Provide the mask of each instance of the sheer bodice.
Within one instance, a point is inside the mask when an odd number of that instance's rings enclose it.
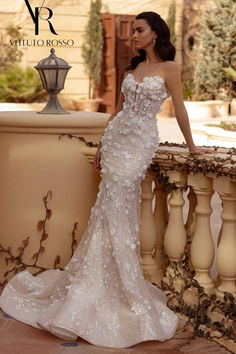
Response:
[[[168,91],[165,85],[164,80],[161,76],[157,75],[153,76],[145,76],[141,82],[137,82],[133,74],[128,72],[123,82],[121,90],[124,94],[125,100],[122,111],[130,116],[134,115],[144,119],[148,119],[147,118],[156,120],[156,114],[161,111],[163,101],[169,96]]]

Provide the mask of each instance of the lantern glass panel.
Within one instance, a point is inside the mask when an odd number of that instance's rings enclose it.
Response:
[[[68,71],[67,67],[66,69],[60,69],[58,72],[58,86],[61,90],[62,89],[64,88],[64,84],[67,72],[68,72]]]
[[[57,81],[57,69],[53,69],[55,68],[51,69],[43,69],[45,77],[46,77],[47,87],[48,90],[53,90],[58,88]]]
[[[43,70],[41,69],[39,69],[38,72],[40,76],[42,83],[44,89],[47,89],[47,84],[45,80],[45,75],[44,77]]]

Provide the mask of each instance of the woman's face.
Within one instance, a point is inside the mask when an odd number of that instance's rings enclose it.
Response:
[[[151,28],[147,22],[143,19],[138,19],[136,20],[135,20],[133,25],[132,32],[134,41],[134,45],[136,49],[144,49],[148,47],[148,46],[152,46],[153,38],[156,38],[157,36],[155,32],[151,30]]]

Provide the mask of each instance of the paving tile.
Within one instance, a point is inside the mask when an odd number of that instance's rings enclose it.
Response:
[[[171,348],[165,349],[160,349],[158,346],[158,344],[154,345],[153,345],[146,349],[145,350],[140,348],[140,349],[134,347],[133,351],[129,354],[176,354],[180,352],[177,350],[169,349]]]
[[[216,354],[217,353],[228,353],[230,352],[216,343],[207,339],[198,337],[192,340],[190,344],[185,346],[181,347],[181,352],[195,354],[212,353]]]
[[[80,345],[77,347],[69,348],[65,348],[62,353],[65,354],[133,354],[134,352],[130,349],[117,348],[113,348],[101,347],[89,344],[83,344],[85,345]]]
[[[0,313],[0,333],[4,327],[5,329],[6,323],[5,317],[4,319]]]
[[[56,343],[44,341],[38,341],[32,342],[29,340],[26,341],[21,339],[12,339],[10,340],[6,338],[5,340],[1,339],[0,342],[0,353],[9,354],[41,354],[45,353],[50,354],[58,354],[62,353],[62,348]]]
[[[57,342],[61,341],[60,339],[56,337],[52,334],[20,322],[14,319],[10,319],[12,320],[8,320],[8,324],[0,333],[0,340],[2,337],[6,338],[6,337],[10,340],[13,338],[24,338],[25,340],[32,341],[42,341],[40,340],[47,341],[52,341]]]
[[[198,354],[202,354],[206,353],[206,349],[207,349],[207,354],[209,353],[210,354],[221,354],[228,353],[228,351],[227,351],[223,348],[214,347],[210,348],[207,347],[207,348],[203,349],[199,351],[198,350]]]
[[[121,348],[109,348],[86,345],[78,347],[65,349],[62,353],[65,354],[176,354],[180,352],[178,351],[174,351],[169,349],[165,350],[160,350],[154,347],[148,349],[138,348],[135,346],[129,349]]]
[[[190,342],[192,343],[186,348],[188,348],[188,352],[199,351],[203,348],[209,347],[208,343],[200,341],[202,342],[198,343],[194,343]],[[181,350],[183,351],[183,347]]]
[[[171,341],[160,342],[158,341],[146,341],[148,342],[143,342],[138,344],[133,347],[133,352],[131,353],[138,354],[136,353],[141,354],[145,353],[145,354],[161,352],[165,353],[168,351],[170,351],[174,353],[179,352],[178,349],[178,345],[175,343],[171,343]]]

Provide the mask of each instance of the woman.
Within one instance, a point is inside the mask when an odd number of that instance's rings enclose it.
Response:
[[[155,114],[160,111],[163,102],[170,92],[175,106],[176,116],[191,153],[195,154],[212,153],[211,150],[196,147],[193,142],[181,91],[180,73],[174,61],[175,50],[170,41],[170,33],[166,24],[159,15],[153,12],[144,12],[137,16],[133,26],[133,34],[136,47],[139,51],[140,55],[132,59],[122,84],[120,96],[116,109],[109,119],[109,123],[99,144],[95,161],[95,167],[102,175],[96,202],[92,209],[87,228],[73,256],[63,271],[51,269],[34,276],[27,271],[20,272],[9,281],[0,297],[0,305],[3,310],[18,320],[40,329],[50,332],[60,338],[76,341],[79,336],[96,345],[110,347],[128,347],[140,342],[151,340],[163,341],[173,336],[178,326],[178,318],[166,305],[166,298],[163,292],[143,277],[139,243],[140,221],[141,182],[157,148],[159,140]]]

